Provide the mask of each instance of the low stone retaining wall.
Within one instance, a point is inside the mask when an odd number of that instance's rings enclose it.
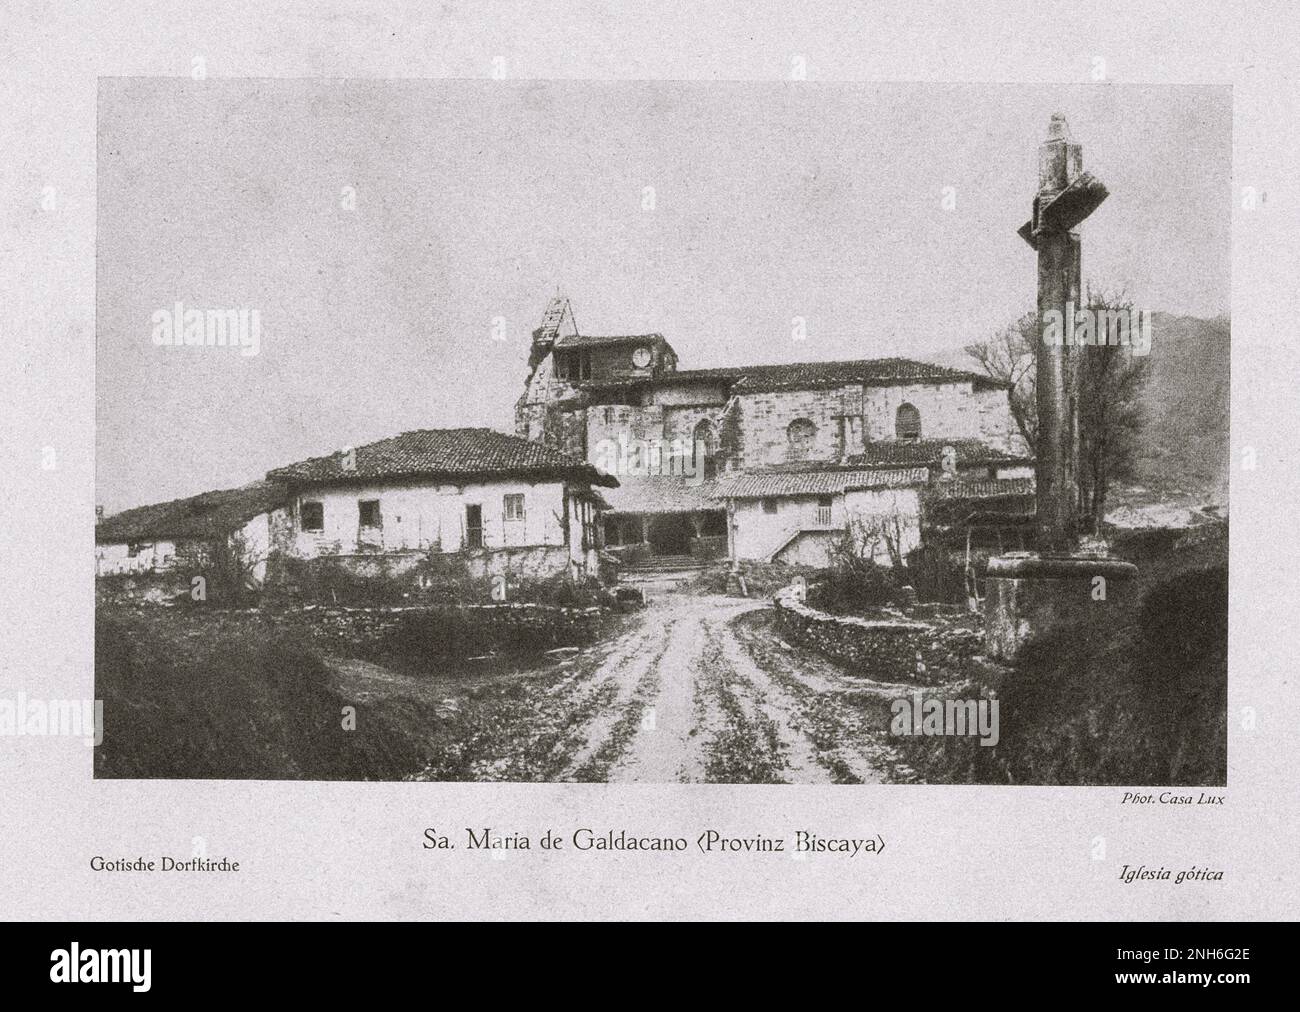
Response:
[[[370,607],[362,608],[323,607],[302,609],[294,617],[325,645],[373,651],[401,645],[397,640],[407,639],[454,653],[534,645],[544,647],[584,644],[597,637],[601,622],[610,610],[602,607],[567,608],[528,603],[505,603],[488,605],[469,605],[453,608],[420,606],[389,608]]]
[[[331,605],[234,609],[205,606],[158,608],[140,604],[127,609],[160,620],[182,623],[185,637],[201,641],[214,637],[290,632],[305,635],[324,650],[363,657],[392,653],[465,656],[497,650],[534,649],[582,645],[599,637],[602,622],[613,610],[605,607],[567,608],[528,603],[507,603],[453,607],[412,606],[406,607],[347,607]]]
[[[961,676],[968,660],[983,650],[983,639],[980,632],[906,617],[870,618],[834,615],[817,610],[800,601],[794,587],[785,587],[774,596],[778,626],[786,637],[843,664],[854,672],[878,681],[938,684]]]

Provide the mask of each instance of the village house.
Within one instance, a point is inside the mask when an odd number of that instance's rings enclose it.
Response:
[[[531,577],[597,572],[601,513],[608,507],[596,488],[615,488],[619,482],[587,463],[532,442],[484,428],[418,430],[270,471],[267,478],[286,485],[288,524],[273,548],[285,558],[324,560],[363,575],[401,575],[432,554],[459,554],[473,575],[514,573]]]
[[[252,586],[281,578],[294,559],[315,566],[334,566],[361,577],[402,577],[432,555],[456,556],[474,577],[502,574],[542,578],[557,575],[598,574],[602,528],[599,518],[609,506],[596,489],[617,487],[617,478],[599,473],[593,466],[533,443],[482,427],[415,431],[276,469],[263,480],[246,486],[128,510],[96,523],[96,568],[98,576],[163,577],[149,582],[147,595],[160,599],[187,591],[180,577],[210,570],[216,545]]]
[[[130,509],[97,522],[95,531],[97,576],[181,575],[211,566],[213,552],[223,552],[238,560],[249,582],[258,583],[265,581],[274,530],[287,522],[285,487],[274,482],[259,481],[234,489],[212,491],[182,499]]]
[[[561,296],[551,301],[533,337],[524,392],[516,406],[516,434],[602,466],[627,456],[608,452],[615,446],[659,447],[655,460],[675,460],[681,446],[695,448],[689,473],[621,472],[605,518],[606,545],[628,558],[697,556],[826,565],[834,539],[852,525],[891,533],[876,540],[875,554],[884,563],[895,556],[885,547],[888,540],[904,556],[923,540],[927,504],[943,499],[945,521],[1011,506],[1017,511],[1032,494],[1033,464],[1011,414],[1007,385],[979,374],[901,358],[740,366],[681,371],[676,353],[661,334],[591,336],[580,334],[569,301]],[[937,496],[936,487],[951,485],[954,490]]]

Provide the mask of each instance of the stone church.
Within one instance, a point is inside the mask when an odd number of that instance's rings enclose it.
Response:
[[[552,299],[532,339],[525,389],[516,406],[516,435],[577,457],[617,476],[620,486],[605,493],[611,508],[604,516],[604,547],[629,561],[658,556],[737,559],[822,566],[847,529],[861,534],[863,547],[883,563],[897,563],[920,544],[928,528],[947,530],[977,521],[1013,531],[1033,504],[1033,465],[1011,415],[1007,385],[978,374],[901,358],[684,369],[663,334],[591,335],[580,332],[567,298]]]

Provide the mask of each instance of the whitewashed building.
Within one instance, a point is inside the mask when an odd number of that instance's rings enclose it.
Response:
[[[433,555],[459,555],[475,574],[512,572],[532,576],[598,571],[599,514],[608,508],[596,488],[617,486],[618,482],[587,463],[526,440],[484,428],[418,430],[271,471],[267,477],[288,487],[288,528],[275,547],[289,558],[332,560],[359,573],[396,575]]]
[[[274,482],[259,481],[234,489],[210,491],[195,496],[130,509],[97,522],[95,531],[97,576],[168,574],[206,566],[215,543],[223,543],[245,568],[249,581],[259,583],[265,580],[274,531],[287,522],[285,487]]]

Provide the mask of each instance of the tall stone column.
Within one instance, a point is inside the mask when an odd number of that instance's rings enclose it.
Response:
[[[1068,338],[1072,334],[1075,310],[1080,306],[1081,272],[1081,244],[1075,227],[1105,199],[1107,192],[1101,183],[1082,171],[1082,147],[1072,141],[1064,116],[1052,116],[1047,138],[1039,147],[1039,177],[1027,239],[1038,254],[1038,287],[1037,416],[1038,420],[1036,546],[1043,555],[1068,555],[1077,544],[1077,510],[1078,418],[1073,347]],[[1044,339],[1053,318],[1060,326],[1061,341],[1049,343]]]
[[[1039,152],[1038,189],[1033,199],[1031,219],[1018,231],[1038,257],[1037,439],[1036,452],[1036,552],[1007,555],[989,560],[985,611],[987,654],[1012,662],[1027,639],[1065,619],[1086,616],[1104,621],[1126,594],[1125,586],[1137,570],[1130,562],[1077,554],[1078,416],[1076,356],[1087,350],[1072,344],[1075,312],[1081,307],[1081,243],[1075,228],[1108,197],[1102,182],[1082,170],[1082,147],[1073,142],[1064,117],[1054,114]]]

